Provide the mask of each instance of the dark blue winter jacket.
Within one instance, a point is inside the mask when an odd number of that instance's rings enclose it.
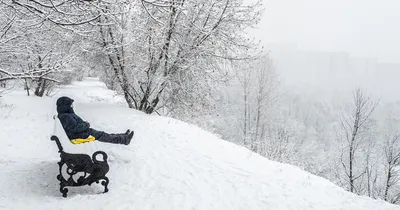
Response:
[[[84,121],[78,116],[74,113],[72,106],[71,106],[74,101],[74,100],[68,97],[60,97],[57,101],[57,107],[58,117],[66,133],[70,140],[71,139],[84,138],[84,139],[89,137],[89,130],[90,124]]]

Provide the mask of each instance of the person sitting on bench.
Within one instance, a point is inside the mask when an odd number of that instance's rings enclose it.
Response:
[[[64,96],[58,99],[56,103],[57,107],[58,117],[68,137],[72,143],[76,144],[98,140],[98,141],[117,144],[122,144],[129,145],[134,134],[134,132],[128,129],[124,134],[109,134],[105,132],[96,130],[91,128],[89,123],[83,120],[77,115],[75,113],[73,109],[73,104],[74,100],[68,97]]]

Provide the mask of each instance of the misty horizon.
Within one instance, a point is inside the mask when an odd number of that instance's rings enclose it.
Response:
[[[357,57],[375,59],[382,63],[400,63],[400,43],[397,38],[400,37],[400,30],[396,26],[400,19],[400,2],[392,0],[375,1],[369,0],[360,1],[362,0],[347,1],[343,0],[333,1],[304,0],[300,1],[288,0],[267,0],[263,2],[266,8],[261,21],[254,33],[256,37],[265,47],[272,44],[289,45],[304,51],[348,53],[352,57]]]

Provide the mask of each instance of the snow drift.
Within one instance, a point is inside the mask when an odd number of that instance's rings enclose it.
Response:
[[[16,209],[20,210],[35,209],[144,209],[177,209],[231,210],[238,209],[265,210],[310,209],[331,210],[335,209],[368,210],[385,210],[400,209],[400,207],[352,194],[322,178],[310,174],[296,167],[271,161],[234,144],[226,142],[207,132],[193,125],[169,118],[156,116],[149,116],[125,107],[123,100],[95,79],[87,79],[59,89],[54,97],[48,98],[26,97],[23,92],[11,92],[2,99],[3,106],[0,110],[0,138],[2,142],[0,148],[0,209]],[[55,102],[58,96],[68,95],[75,99],[75,111],[84,119],[90,122],[93,127],[110,132],[123,132],[130,127],[136,132],[130,146],[108,144],[97,142],[76,146],[67,145],[69,151],[85,151],[89,153],[99,150],[107,152],[109,156],[110,171],[108,175],[110,179],[109,192],[102,195],[103,186],[95,185],[70,189],[68,198],[62,198],[57,180],[59,155],[55,143],[50,140],[50,136],[57,131],[52,117],[55,113]]]

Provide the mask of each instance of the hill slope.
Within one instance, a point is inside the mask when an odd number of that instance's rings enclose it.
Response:
[[[18,92],[13,92],[3,98],[3,103],[13,105],[0,109],[0,138],[2,142],[0,149],[0,209],[86,209],[163,209],[203,209],[208,210],[217,209],[286,210],[291,209],[358,210],[385,210],[400,209],[400,207],[351,194],[322,178],[314,176],[295,167],[270,161],[245,149],[222,140],[198,127],[165,117],[150,116],[125,108],[122,99],[115,97],[113,92],[106,89],[103,84],[93,79],[88,79],[62,89],[52,98],[27,97]],[[105,150],[110,156],[110,193],[101,194],[103,187],[99,185],[81,188],[71,188],[67,199],[62,198],[58,190],[57,171],[58,154],[55,143],[50,141],[49,136],[53,133],[54,123],[52,116],[55,112],[55,100],[61,95],[68,95],[76,100],[75,109],[80,116],[90,122],[93,127],[111,132],[123,132],[128,128],[135,129],[135,136],[130,146],[106,144],[97,142],[76,146],[67,145],[70,150],[85,150],[89,152]]]

